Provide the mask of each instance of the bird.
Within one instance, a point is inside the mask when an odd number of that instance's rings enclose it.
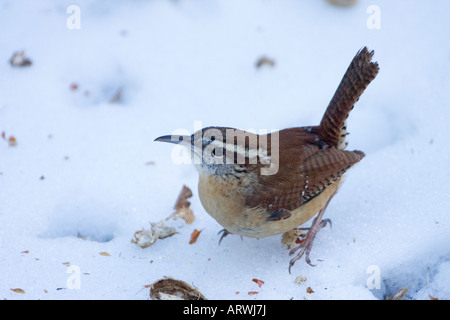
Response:
[[[247,237],[260,238],[282,234],[284,239],[298,238],[299,230],[308,230],[299,244],[291,246],[290,255],[297,253],[289,262],[289,273],[296,261],[305,256],[305,261],[312,266],[310,254],[317,232],[332,221],[323,218],[326,208],[343,183],[343,176],[350,168],[364,158],[364,152],[357,150],[345,150],[347,146],[347,117],[362,94],[379,72],[379,63],[371,61],[375,51],[369,51],[367,47],[362,47],[353,58],[325,111],[319,125],[294,127],[263,134],[258,134],[236,128],[211,126],[199,130],[190,135],[166,135],[158,137],[155,141],[177,144],[188,149],[199,174],[198,193],[204,210],[224,228],[219,243],[227,234],[235,234]],[[314,217],[310,228],[299,228]]]

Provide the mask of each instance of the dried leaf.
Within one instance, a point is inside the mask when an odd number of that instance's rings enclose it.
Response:
[[[272,59],[265,56],[263,56],[259,58],[256,63],[256,67],[259,68],[263,66],[263,65],[267,65],[271,67],[274,67],[275,65],[275,61]]]
[[[256,295],[260,293],[256,291],[250,291],[249,293],[248,291],[248,295]]]
[[[192,191],[186,186],[184,184],[180,193],[174,206],[175,212],[165,219],[168,220],[171,218],[179,218],[183,219],[186,223],[187,224],[192,224],[195,219],[195,216],[192,210],[189,208],[191,203],[187,200],[189,198],[193,196]]]
[[[22,294],[25,294],[25,291],[24,290],[19,288],[14,288],[16,289],[10,289],[11,291]]]
[[[180,210],[183,208],[189,208],[190,204],[190,203],[187,199],[193,196],[192,191],[185,185],[183,185],[182,189],[178,197],[174,207],[175,210]]]
[[[408,288],[406,287],[401,289],[392,297],[388,298],[386,299],[388,300],[400,300],[407,296]]]
[[[311,287],[307,287],[306,290],[307,293],[310,294],[315,293]]]
[[[158,280],[152,284],[150,291],[150,296],[152,300],[207,300],[200,291],[189,284],[183,281],[174,279],[169,277],[165,277],[165,278]]]
[[[15,137],[11,136],[8,138],[8,142],[9,146],[17,146],[17,142]]]
[[[6,135],[5,131],[2,131],[1,136],[5,141],[6,139]]]
[[[261,289],[261,287],[264,283],[264,281],[254,278],[251,280],[256,283]]]
[[[433,296],[429,295],[430,300],[438,300],[440,299]]]
[[[194,230],[191,234],[191,235],[190,239],[189,244],[194,244],[197,240],[202,230],[200,230],[194,229]]]
[[[22,251],[21,253],[28,254],[29,252],[29,250],[24,250],[26,251]]]
[[[99,255],[106,256],[110,256],[110,254],[106,252],[99,252]]]

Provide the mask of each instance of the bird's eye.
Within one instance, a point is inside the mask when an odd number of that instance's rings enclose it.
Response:
[[[221,155],[217,155],[218,158],[219,156],[222,157],[225,155],[226,155],[226,148],[222,148],[222,153]],[[212,158],[213,157],[216,157],[216,149],[218,148],[214,148],[211,153]]]

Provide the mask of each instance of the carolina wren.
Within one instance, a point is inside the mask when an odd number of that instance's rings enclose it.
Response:
[[[365,47],[356,54],[328,106],[319,125],[314,126],[290,128],[275,132],[260,135],[228,127],[209,127],[201,129],[190,136],[170,135],[159,137],[155,141],[174,143],[187,147],[193,156],[195,165],[199,173],[198,189],[201,202],[206,211],[225,228],[221,239],[229,233],[258,238],[280,234],[289,235],[300,226],[318,214],[302,242],[290,251],[291,255],[300,250],[290,262],[289,271],[295,262],[305,254],[306,263],[312,265],[309,255],[315,236],[319,230],[327,224],[328,220],[321,220],[330,200],[337,192],[342,182],[342,177],[348,169],[364,157],[364,153],[360,151],[346,151],[346,119],[363,92],[379,71],[378,63],[370,61],[374,53]]]

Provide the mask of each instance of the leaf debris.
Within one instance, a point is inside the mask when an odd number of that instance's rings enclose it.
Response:
[[[265,56],[263,56],[259,58],[256,63],[256,68],[260,68],[265,65],[272,67],[276,66],[275,65],[275,61],[272,59]]]
[[[176,218],[178,217],[182,219],[188,224],[192,224],[195,219],[195,217],[191,209],[189,208],[191,203],[187,200],[187,199],[192,197],[193,195],[191,189],[190,189],[185,185],[183,185],[182,189],[178,197],[174,206],[175,212],[170,215],[166,220],[170,219],[171,218]]]
[[[314,291],[312,291],[314,290],[310,287],[307,287],[306,289],[306,293],[311,294],[316,292]]]
[[[401,289],[392,297],[388,297],[387,300],[401,300],[406,297],[406,296],[408,292],[408,287],[406,287]]]
[[[300,285],[307,281],[307,278],[305,276],[301,275],[300,275],[296,277],[294,281],[294,283],[297,283],[295,284]]]
[[[251,280],[256,283],[259,287],[260,289],[261,287],[264,283],[264,281],[254,278]]]
[[[17,146],[17,141],[15,137],[13,136],[9,136],[7,139],[6,134],[6,133],[4,130],[1,134],[1,138],[6,141],[7,141],[9,146],[13,146],[11,147]]]
[[[23,289],[17,288],[13,288],[15,289],[9,289],[12,291],[16,293],[23,294],[25,294],[25,291]]]
[[[190,239],[189,244],[194,244],[197,240],[202,230],[200,230],[194,229],[192,233],[191,232],[191,236]]]
[[[196,219],[192,211],[189,207],[191,203],[186,199],[192,197],[192,191],[187,186],[183,185],[182,189],[178,197],[174,206],[175,212],[168,216],[167,218],[155,223],[151,222],[151,229],[142,228],[142,230],[136,231],[134,234],[134,238],[130,241],[144,249],[154,244],[157,240],[166,238],[178,233],[177,228],[167,225],[167,222],[171,219],[175,219],[180,218],[184,220],[186,224],[190,224]],[[197,230],[198,234],[194,237],[194,232],[191,236],[190,244],[195,243],[201,231]]]
[[[174,279],[169,277],[163,277],[165,278],[156,281],[151,285],[150,296],[152,300],[207,300],[203,294],[196,288],[189,284],[183,281]]]
[[[26,57],[25,58],[25,53],[23,49],[22,51],[18,51],[14,53],[13,54],[9,61],[12,67],[21,67],[30,66],[32,63],[30,59]]]

